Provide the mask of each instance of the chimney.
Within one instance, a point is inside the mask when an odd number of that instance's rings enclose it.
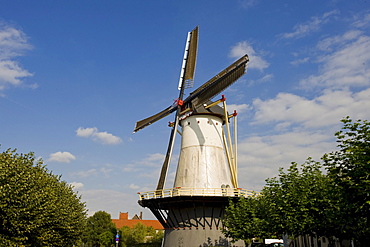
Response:
[[[140,213],[140,220],[142,220],[142,217],[143,213],[141,211]]]
[[[120,212],[120,214],[119,219],[124,220],[128,220],[128,212],[124,213]]]

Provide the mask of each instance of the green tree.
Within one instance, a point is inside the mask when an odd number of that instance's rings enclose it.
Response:
[[[229,201],[229,205],[226,209],[226,214],[222,224],[226,227],[223,231],[226,237],[232,238],[235,241],[239,240],[243,240],[248,243],[252,241],[252,238],[259,237],[263,238],[272,235],[268,230],[268,222],[266,219],[266,211],[264,198],[257,195],[245,198],[241,197],[236,203],[232,200]]]
[[[342,238],[354,239],[358,241],[358,245],[363,246],[368,246],[370,241],[370,222],[369,217],[370,213],[370,122],[366,120],[364,121],[359,120],[354,121],[347,117],[342,120],[344,127],[334,135],[337,137],[339,150],[330,153],[323,156],[323,160],[328,172],[328,176],[332,178],[336,187],[341,191],[341,196],[338,202],[341,221],[336,222],[338,230],[336,237],[340,234]]]
[[[84,228],[86,221],[86,212],[85,205],[79,196],[74,193],[72,187],[55,175],[48,171],[41,160],[37,160],[32,152],[25,154],[19,154],[14,150],[7,149],[7,151],[0,153],[0,241],[3,246],[72,246],[77,243]]]
[[[122,247],[127,247],[131,246],[134,242],[132,235],[132,231],[130,227],[128,226],[122,226],[124,227],[120,228],[120,243]]]
[[[100,246],[104,246],[109,247],[107,246],[112,246],[112,245],[115,235],[112,231],[104,231],[104,232],[98,235],[98,239],[99,239]]]
[[[264,232],[280,234],[288,234],[292,237],[301,235],[334,236],[343,239],[352,239],[357,242],[356,246],[365,247],[370,243],[370,223],[369,219],[370,201],[370,122],[358,120],[354,121],[347,117],[342,120],[344,127],[336,133],[339,150],[326,154],[322,158],[324,165],[309,158],[300,166],[293,162],[286,173],[281,167],[278,177],[266,179],[266,185],[258,198],[260,208],[264,209],[266,214],[259,213],[254,199],[241,200],[240,204],[231,204],[227,211],[225,222],[234,221],[234,224],[226,224],[228,228],[226,233],[239,239],[244,239],[256,234],[256,230],[260,229],[262,236]],[[268,229],[260,228],[259,222],[263,222]],[[256,229],[251,229],[250,224],[256,224]],[[325,167],[328,173],[322,172]],[[247,201],[250,205],[244,205]]]
[[[231,202],[226,211],[224,223],[227,228],[224,232],[226,236],[231,237],[235,240],[241,239],[249,242],[253,237],[264,238],[281,238],[284,234],[288,234],[292,237],[308,234],[312,235],[328,233],[331,228],[330,222],[335,219],[336,206],[333,202],[333,196],[331,183],[329,178],[323,174],[320,163],[316,162],[309,158],[306,162],[299,167],[297,163],[292,163],[286,172],[281,168],[277,177],[266,180],[266,185],[259,196],[244,198],[240,198],[237,203]],[[329,221],[323,221],[323,219],[329,219]]]
[[[148,227],[141,223],[137,223],[131,228],[127,226],[123,226],[120,230],[121,234],[120,242],[122,247],[148,246],[149,247],[160,247],[163,237],[163,233],[162,231],[158,232],[152,227]]]
[[[117,230],[115,224],[112,222],[110,214],[104,211],[99,211],[94,213],[94,215],[90,216],[87,220],[87,225],[85,231],[84,238],[83,236],[83,241],[87,246],[98,247],[109,247],[113,244],[115,235]]]
[[[292,163],[286,173],[281,167],[278,177],[266,180],[267,184],[263,189],[261,194],[265,201],[265,203],[269,205],[268,210],[267,219],[269,222],[270,231],[275,232],[280,235],[285,234],[295,237],[302,235],[316,235],[323,236],[327,235],[331,236],[334,231],[332,225],[337,216],[337,208],[336,201],[338,197],[336,188],[332,184],[331,179],[323,173],[321,164],[309,158],[306,162],[299,167],[297,163]]]
[[[152,227],[148,227],[148,236],[152,236],[151,237],[148,242],[152,245],[149,246],[156,247],[160,247],[164,236],[164,231],[160,230],[161,231],[157,231]]]
[[[134,225],[131,232],[133,241],[134,241],[134,244],[140,243],[144,243],[146,239],[146,235],[147,237],[149,233],[148,227],[141,223],[138,223]]]

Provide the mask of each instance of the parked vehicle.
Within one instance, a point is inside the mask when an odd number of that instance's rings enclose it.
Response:
[[[265,246],[266,247],[284,247],[284,244],[282,239],[266,239],[264,240]]]

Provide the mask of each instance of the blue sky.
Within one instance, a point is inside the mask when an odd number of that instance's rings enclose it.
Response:
[[[229,111],[238,110],[239,168],[239,185],[245,189],[261,190],[265,179],[278,175],[278,167],[288,167],[291,161],[302,163],[309,156],[318,160],[324,153],[336,149],[334,133],[341,128],[340,120],[347,115],[354,119],[370,119],[370,2],[341,0],[279,1],[244,0],[228,1],[34,1],[0,0],[0,149],[16,148],[23,153],[31,151],[44,160],[50,170],[72,184],[86,202],[90,215],[99,210],[107,211],[116,219],[119,212],[129,212],[130,217],[144,210],[144,218],[153,218],[150,212],[137,204],[137,192],[155,189],[167,145],[170,130],[166,124],[174,118],[170,116],[136,133],[132,133],[136,121],[147,117],[171,105],[178,94],[177,87],[187,32],[199,25],[200,31],[197,67],[195,77],[196,88],[246,53],[250,56],[250,62],[247,74],[225,91]],[[172,187],[178,152],[178,138],[166,188]]]

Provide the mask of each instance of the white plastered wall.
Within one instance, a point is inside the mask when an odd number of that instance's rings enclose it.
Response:
[[[174,185],[174,187],[201,188],[221,188],[222,186],[233,187],[232,185],[229,165],[226,160],[222,135],[222,119],[215,115],[205,114],[203,115],[193,115],[184,119],[180,122],[182,129],[182,139],[180,155]]]

